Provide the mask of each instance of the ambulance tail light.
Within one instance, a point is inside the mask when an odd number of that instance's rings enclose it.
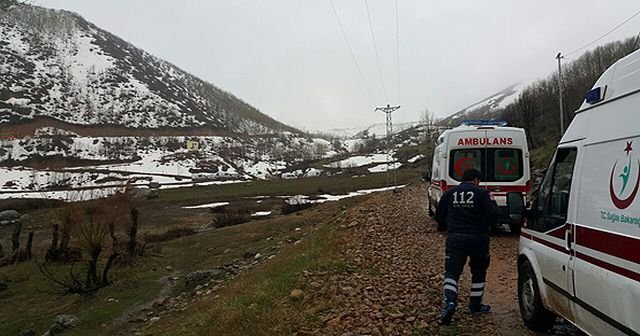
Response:
[[[447,191],[447,184],[445,180],[441,180],[443,181],[440,181],[440,186],[441,188],[443,193]]]

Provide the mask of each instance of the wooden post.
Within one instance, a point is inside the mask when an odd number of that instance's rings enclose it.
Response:
[[[19,220],[15,225],[14,231],[12,235],[12,251],[14,252],[18,250],[19,250],[20,241],[20,237],[22,228],[22,224]]]
[[[26,260],[31,260],[32,256],[32,246],[34,234],[34,232],[29,232],[26,248]]]
[[[131,222],[131,228],[129,232],[129,241],[128,252],[130,257],[133,257],[136,251],[137,239],[138,222],[139,216],[139,211],[137,208],[133,208],[130,212]]]
[[[50,249],[52,252],[57,250],[58,249],[59,229],[59,224],[55,223],[52,224],[53,230],[52,237],[52,241]]]

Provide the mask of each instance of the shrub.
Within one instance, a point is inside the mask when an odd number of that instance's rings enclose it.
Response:
[[[143,239],[148,243],[168,241],[188,236],[195,235],[197,232],[193,228],[183,227],[174,228],[170,229],[163,233],[160,234],[146,233]]]
[[[240,224],[245,223],[251,220],[250,216],[247,212],[239,211],[225,211],[225,212],[217,214],[214,218],[212,226],[216,228],[219,228],[236,225]]]
[[[64,204],[64,202],[60,200],[42,199],[10,199],[6,200],[0,201],[0,211],[9,210],[15,210],[20,212],[24,212],[30,210],[34,210],[48,208],[53,208],[58,207]]]
[[[289,214],[301,211],[309,208],[313,206],[313,204],[311,203],[291,204],[285,203],[281,208],[281,209],[282,214]]]

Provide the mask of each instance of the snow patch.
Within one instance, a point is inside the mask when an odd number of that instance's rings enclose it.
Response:
[[[196,209],[215,208],[229,205],[231,203],[227,202],[214,202],[216,203],[211,203],[199,205],[191,206],[184,206],[181,208],[186,209]]]

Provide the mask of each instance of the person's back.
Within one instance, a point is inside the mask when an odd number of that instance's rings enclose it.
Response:
[[[491,194],[486,190],[479,187],[472,182],[466,181],[446,192],[443,196],[438,205],[436,216],[439,231],[448,231],[450,235],[456,233],[469,234],[487,234],[489,226],[496,220],[499,211]]]

